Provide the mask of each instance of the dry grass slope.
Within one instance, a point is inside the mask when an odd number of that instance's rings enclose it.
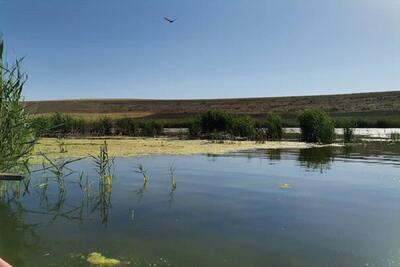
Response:
[[[212,108],[239,114],[246,114],[256,118],[264,116],[268,112],[276,112],[287,118],[295,117],[298,112],[308,107],[320,107],[336,117],[346,116],[357,117],[382,117],[382,118],[393,117],[400,118],[400,91],[386,92],[309,96],[257,98],[229,99],[195,100],[150,100],[128,99],[70,100],[42,101],[37,101],[27,102],[30,111],[34,114],[47,114],[56,112],[67,113],[88,118],[96,118],[100,116],[123,117],[147,118],[168,120],[187,119]]]

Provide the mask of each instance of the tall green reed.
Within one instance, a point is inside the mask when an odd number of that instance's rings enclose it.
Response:
[[[147,174],[147,169],[144,168],[143,164],[139,163],[135,166],[135,172],[141,174],[143,176],[144,184],[147,184],[149,178]]]
[[[107,176],[112,176],[112,175],[114,171],[114,166],[115,158],[110,156],[108,150],[108,146],[106,141],[104,141],[104,142],[100,147],[99,154],[95,155],[90,155],[93,160],[94,164],[96,167],[96,171],[100,177],[101,178],[103,178]]]
[[[21,65],[22,59],[16,60],[13,65],[8,66],[3,56],[4,46],[4,41],[0,37],[0,172],[8,171],[16,169],[19,165],[28,169],[28,161],[29,155],[32,150],[36,140],[34,130],[31,125],[29,115],[25,109],[24,100],[22,93],[23,88],[28,76],[21,71]]]
[[[98,187],[99,191],[93,210],[99,209],[101,220],[102,218],[102,223],[106,226],[108,222],[108,212],[111,205],[112,186],[112,182],[114,171],[114,164],[115,158],[110,156],[108,150],[108,146],[106,141],[104,141],[104,144],[100,146],[99,154],[91,156],[96,167],[96,171],[99,176],[99,185]]]

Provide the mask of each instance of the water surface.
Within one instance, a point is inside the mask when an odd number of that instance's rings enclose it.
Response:
[[[400,266],[400,151],[398,146],[379,145],[374,147],[305,149],[301,150],[269,150],[249,151],[219,156],[206,155],[190,156],[153,156],[136,158],[116,158],[112,186],[101,189],[98,185],[98,176],[92,161],[88,159],[73,163],[69,166],[75,172],[64,178],[64,185],[60,186],[51,172],[36,172],[23,184],[1,183],[0,188],[0,256],[17,266],[89,266],[85,259],[88,254],[95,251],[122,261],[123,266],[267,266],[275,267],[326,266],[354,267],[361,266],[393,267]],[[142,176],[133,170],[139,162],[148,169],[149,182],[144,186]],[[170,165],[175,166],[176,190],[171,187]]]

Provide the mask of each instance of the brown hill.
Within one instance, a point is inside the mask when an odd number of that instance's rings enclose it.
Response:
[[[383,92],[348,94],[309,96],[279,97],[256,98],[226,99],[170,100],[113,99],[73,100],[35,101],[28,101],[27,103],[30,111],[34,114],[46,114],[58,112],[81,116],[88,118],[94,118],[100,116],[122,117],[126,116],[157,119],[172,120],[190,118],[202,112],[212,109],[222,110],[239,114],[246,114],[258,118],[264,116],[269,112],[276,112],[287,118],[292,118],[300,111],[309,107],[320,107],[327,111],[336,117],[346,116],[350,117],[375,118],[400,118],[400,91],[392,91],[390,92]]]

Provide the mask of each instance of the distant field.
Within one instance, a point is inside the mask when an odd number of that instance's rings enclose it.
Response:
[[[40,101],[27,101],[28,110],[33,114],[49,114],[57,112],[65,113],[89,119],[95,119],[104,116],[115,118],[126,117],[161,120],[173,122],[184,121],[210,109],[217,109],[239,114],[245,114],[257,118],[263,118],[267,112],[275,112],[280,114],[289,122],[294,121],[298,113],[305,108],[314,107],[322,108],[336,118],[340,117],[359,118],[374,121],[381,119],[400,121],[400,91],[385,92],[331,95],[288,97],[252,98],[234,99],[188,100],[150,100],[128,99],[72,100]]]

